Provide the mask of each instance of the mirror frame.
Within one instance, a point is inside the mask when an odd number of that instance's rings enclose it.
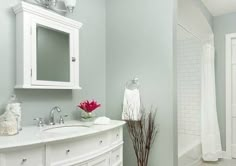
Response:
[[[33,19],[31,23],[32,31],[31,39],[32,41],[32,77],[31,82],[32,80],[32,85],[36,85],[55,86],[73,86],[74,80],[74,64],[73,59],[75,58],[74,53],[74,45],[73,29],[67,27],[59,24],[56,24],[50,21],[38,20],[40,19],[36,20]],[[37,26],[39,25],[50,29],[54,29],[59,31],[64,32],[69,34],[69,43],[70,65],[69,63],[70,69],[70,81],[68,82],[56,81],[38,80],[37,77]]]

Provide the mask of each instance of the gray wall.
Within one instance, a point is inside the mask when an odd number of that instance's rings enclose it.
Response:
[[[107,51],[107,74],[106,81],[107,115],[114,119],[121,119],[123,95],[125,85],[127,81],[137,76],[140,80],[140,88],[142,100],[148,111],[151,105],[158,108],[157,120],[160,130],[152,151],[149,166],[171,166],[177,163],[177,156],[176,149],[177,139],[175,134],[176,130],[176,119],[173,107],[173,81],[173,25],[174,5],[175,0],[107,0],[107,29],[106,33]],[[136,166],[136,159],[134,153],[133,148],[126,130],[124,136],[125,141],[124,148],[124,166]]]
[[[225,137],[226,128],[225,123],[226,125],[225,116],[226,118],[225,105],[225,35],[229,33],[236,33],[236,21],[235,23],[236,17],[236,13],[231,13],[233,14],[230,14],[214,17],[213,24],[213,29],[215,37],[216,60],[216,89],[217,101],[218,117],[220,126],[221,136],[223,147],[225,150],[226,135]]]
[[[193,1],[196,5],[197,6],[198,6],[201,11],[206,18],[211,27],[213,27],[213,17],[209,11],[206,7],[201,0],[193,0]]]
[[[0,79],[1,77],[0,86],[0,104],[2,105],[1,112],[9,97],[12,93],[16,93],[17,97],[23,102],[22,107],[23,121],[23,125],[27,125],[35,123],[32,119],[35,117],[47,117],[51,108],[56,105],[60,106],[62,109],[64,114],[74,115],[76,119],[79,115],[75,105],[84,99],[95,99],[102,104],[102,108],[98,110],[97,114],[102,116],[105,112],[105,57],[105,0],[79,0],[77,6],[73,14],[69,14],[68,16],[85,24],[84,25],[81,30],[80,43],[80,82],[83,89],[81,90],[14,90],[15,80],[15,54],[16,56],[15,43],[16,38],[15,31],[15,16],[12,11],[11,7],[19,2],[19,0],[11,0],[9,1],[3,1],[0,6],[0,18],[1,22],[0,41],[0,51],[1,49],[0,58]]]

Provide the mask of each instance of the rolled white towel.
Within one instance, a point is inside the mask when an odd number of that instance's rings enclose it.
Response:
[[[136,121],[140,120],[141,116],[140,105],[140,93],[138,89],[132,89],[134,90],[127,89],[126,88],[124,92],[123,109],[122,116],[122,120],[132,120]]]

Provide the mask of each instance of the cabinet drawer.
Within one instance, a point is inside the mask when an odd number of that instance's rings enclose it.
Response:
[[[43,166],[45,165],[44,152],[44,147],[40,147],[42,148],[20,149],[16,151],[10,151],[4,154],[3,156],[4,156],[3,160],[5,160],[3,166]],[[2,166],[1,163],[0,164]]]
[[[110,155],[107,154],[103,155],[92,160],[88,162],[88,166],[109,166],[109,156]]]
[[[110,158],[110,165],[113,166],[119,165],[123,160],[123,146],[121,146],[117,148],[113,150],[112,150]]]
[[[111,144],[118,142],[123,140],[123,132],[122,128],[116,128],[118,129],[113,129],[115,130],[111,131]]]
[[[87,163],[83,164],[79,164],[71,165],[72,166],[87,166]]]
[[[73,163],[77,163],[87,155],[88,157],[91,153],[95,153],[104,148],[109,146],[109,138],[107,133],[103,133],[95,136],[85,137],[80,138],[77,140],[70,140],[63,142],[58,143],[54,143],[47,145],[47,156],[51,156],[49,161],[47,161],[47,165],[64,166],[67,162]],[[80,157],[83,156],[83,158]]]

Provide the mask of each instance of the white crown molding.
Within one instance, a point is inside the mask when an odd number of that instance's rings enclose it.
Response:
[[[54,12],[43,8],[39,6],[22,1],[22,2],[17,5],[13,7],[14,13],[16,14],[20,13],[24,11],[25,12],[32,13],[32,14],[40,16],[54,21],[65,24],[72,27],[80,29],[82,27],[82,23],[79,22],[63,16],[58,14]]]

